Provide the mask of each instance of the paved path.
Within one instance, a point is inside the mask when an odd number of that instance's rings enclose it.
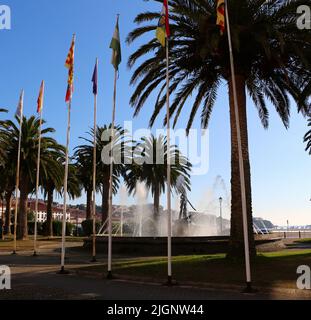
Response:
[[[44,249],[38,257],[32,257],[30,252],[19,253],[16,257],[5,253],[0,254],[0,265],[10,265],[12,273],[12,290],[0,290],[0,299],[83,299],[128,300],[180,300],[184,299],[195,300],[247,299],[292,299],[296,297],[276,296],[260,293],[248,295],[232,291],[211,290],[180,286],[172,287],[168,287],[157,284],[145,284],[134,282],[118,280],[109,281],[109,280],[81,276],[71,273],[68,275],[60,275],[55,273],[59,270],[59,254],[58,250]],[[89,256],[74,250],[68,250],[66,262],[68,270],[75,267],[90,265]]]

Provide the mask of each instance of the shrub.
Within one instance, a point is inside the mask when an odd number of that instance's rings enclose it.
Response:
[[[54,220],[53,223],[53,236],[61,236],[62,234],[62,221],[56,220]],[[71,236],[73,231],[74,225],[68,222],[66,222],[66,236]],[[45,234],[45,232],[47,228],[47,221],[45,221],[42,225],[42,234]]]
[[[92,235],[93,231],[93,220],[91,219],[87,220],[84,220],[82,223],[82,228],[83,234],[84,236],[88,236]],[[95,225],[96,233],[99,231],[101,225],[99,221],[96,221]]]
[[[35,223],[36,222],[30,221],[32,222],[28,222],[28,234],[30,235],[34,235]],[[37,234],[39,235],[43,235],[43,223],[39,222],[37,222]]]

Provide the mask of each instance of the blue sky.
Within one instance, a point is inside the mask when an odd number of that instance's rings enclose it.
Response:
[[[56,137],[61,143],[65,143],[67,114],[64,99],[66,87],[67,73],[64,63],[70,44],[72,34],[76,32],[75,88],[72,109],[71,151],[79,142],[79,138],[92,126],[93,112],[93,102],[92,89],[90,81],[96,57],[99,57],[99,77],[98,120],[99,124],[109,123],[111,119],[112,91],[113,87],[113,69],[110,63],[111,53],[109,46],[115,23],[116,14],[120,13],[120,25],[123,61],[120,70],[120,77],[118,83],[117,122],[121,124],[125,121],[133,120],[133,111],[129,105],[129,99],[134,89],[128,85],[132,73],[126,66],[127,59],[142,41],[136,42],[129,47],[124,42],[126,36],[134,27],[133,20],[137,13],[147,10],[161,10],[160,4],[138,0],[65,0],[26,0],[8,0],[1,3],[10,6],[12,11],[12,31],[0,31],[1,56],[0,61],[0,106],[9,109],[9,115],[13,117],[21,88],[25,88],[25,112],[27,116],[35,113],[38,93],[41,80],[45,79],[46,85],[44,116],[50,126],[56,128]],[[293,224],[311,224],[310,207],[311,188],[310,169],[310,156],[304,151],[303,136],[307,129],[306,120],[298,114],[293,103],[290,130],[285,129],[274,110],[270,107],[270,126],[268,130],[263,130],[252,102],[248,100],[248,118],[250,151],[252,174],[253,207],[254,215],[270,219],[276,224],[285,225],[287,219]],[[223,178],[228,191],[230,191],[230,138],[227,88],[225,83],[220,91],[209,128],[209,170],[207,174],[192,177],[192,186],[191,201],[200,208],[208,207],[209,201],[214,203],[219,196],[225,197],[224,189],[217,185],[212,196],[210,191],[218,174]],[[151,99],[146,104],[139,117],[134,119],[133,125],[135,129],[148,127],[148,122],[155,100]],[[184,128],[189,113],[185,109],[177,128]],[[155,128],[163,128],[160,119],[155,123]],[[199,117],[193,126],[199,129]],[[83,202],[84,198],[76,201]]]

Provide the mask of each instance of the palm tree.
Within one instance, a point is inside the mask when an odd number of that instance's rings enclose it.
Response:
[[[228,2],[231,24],[239,109],[247,196],[248,229],[249,228],[251,254],[255,255],[255,249],[252,224],[252,204],[246,104],[247,93],[252,99],[264,128],[268,127],[269,114],[267,100],[275,108],[286,128],[289,126],[290,106],[289,95],[293,98],[299,111],[306,115],[309,111],[308,97],[310,96],[311,34],[308,30],[299,30],[296,25],[297,16],[296,12],[298,4],[305,4],[303,0],[274,1],[273,5],[268,5],[265,0],[237,0]],[[181,114],[182,109],[189,109],[189,119],[186,130],[191,129],[195,117],[201,107],[201,126],[207,128],[216,99],[219,87],[224,83],[228,86],[229,96],[231,135],[231,191],[232,195],[231,212],[231,236],[228,257],[243,257],[244,251],[242,208],[238,155],[237,132],[235,122],[232,81],[227,36],[220,34],[216,21],[216,0],[170,0],[171,37],[169,42],[170,48],[170,64],[169,71],[171,95],[175,94],[170,110],[175,126]],[[145,57],[144,61],[135,69],[131,81],[136,88],[130,101],[135,110],[135,116],[139,113],[151,93],[158,93],[153,113],[150,120],[151,126],[165,104],[165,74],[166,70],[165,51],[154,37],[159,17],[159,12],[144,12],[136,17],[135,22],[140,25],[128,35],[127,42],[131,43],[141,37],[149,37],[150,40],[138,48],[129,58],[128,65],[132,69],[137,61]],[[191,96],[195,97],[193,101],[189,101]],[[155,54],[150,56],[151,51]]]
[[[13,172],[9,168],[9,164],[7,156],[7,152],[5,142],[5,135],[6,125],[5,127],[6,122],[0,119],[0,178],[0,187],[1,193],[6,203],[5,216],[5,223],[4,230],[5,234],[10,234],[11,207],[11,202],[15,181],[14,183]],[[8,111],[4,109],[0,109],[1,114]]]
[[[11,231],[10,227],[12,218],[11,215],[12,200],[13,194],[15,187],[15,177],[16,177],[12,167],[8,162],[5,162],[3,168],[5,168],[5,170],[1,170],[0,181],[0,189],[4,192],[5,208],[5,223],[4,230],[5,234],[10,235]]]
[[[5,121],[1,120],[0,121],[0,167],[3,167],[5,159],[5,149],[3,149],[2,138],[3,140],[3,130],[5,130]],[[8,111],[0,108],[0,113],[4,113]]]
[[[109,199],[110,161],[103,161],[103,151],[110,155],[111,143],[111,133],[112,125],[110,124],[109,126],[97,127],[96,134],[96,149],[97,185],[101,189],[102,197],[102,223],[106,222],[108,217]],[[113,149],[121,158],[114,162],[113,169],[113,194],[116,194],[119,187],[120,177],[123,173],[124,169],[124,164],[129,156],[128,149],[129,142],[126,131],[119,126],[115,126],[114,131],[114,138]],[[90,138],[82,138],[87,144],[78,146],[76,149],[75,157],[84,163],[84,167],[81,168],[84,182],[84,188],[91,190],[88,194],[91,194],[92,176],[93,146],[93,141],[94,131],[92,128],[89,133]]]
[[[306,146],[305,150],[310,152],[309,153],[311,156],[311,129],[305,134],[304,139],[305,144],[306,142]],[[311,118],[309,118],[308,121],[308,127],[311,127]]]
[[[21,240],[27,238],[28,234],[27,225],[28,195],[33,192],[35,186],[35,182],[39,133],[40,120],[32,115],[28,120],[25,116],[23,119],[22,126],[21,153],[20,180],[20,201],[18,217],[18,236]],[[51,128],[42,128],[41,147],[40,172],[42,176],[46,176],[48,172],[57,171],[58,164],[55,158],[54,154],[58,154],[64,149],[55,140],[47,135],[54,132],[55,130]],[[5,125],[7,129],[4,133],[5,142],[9,163],[15,167],[17,156],[19,133],[19,128],[12,120],[7,120]],[[15,121],[19,121],[17,116]]]
[[[57,153],[53,153],[54,160],[56,165],[53,171],[48,171],[46,175],[41,176],[41,180],[40,185],[43,190],[44,196],[47,200],[47,213],[46,228],[44,232],[46,236],[51,237],[53,236],[53,213],[54,191],[58,190],[60,194],[62,186],[64,177],[64,165],[63,165],[65,157],[65,149],[64,147]]]
[[[167,179],[167,159],[168,155],[167,144],[167,140],[162,136],[156,137],[152,135],[149,137],[143,137],[141,142],[135,147],[134,158],[134,164],[131,164],[126,167],[125,181],[129,193],[134,193],[138,182],[144,182],[148,190],[150,190],[154,200],[154,220],[157,221],[159,217],[160,198],[161,194],[165,192]],[[178,192],[176,185],[178,177],[183,176],[184,177],[185,187],[190,191],[190,173],[192,165],[190,163],[180,152],[176,146],[171,146],[170,154],[171,172],[171,186]]]
[[[47,215],[45,235],[49,237],[53,237],[53,214],[54,192],[57,192],[58,196],[63,196],[63,187],[65,163],[65,147],[57,156],[55,153],[55,160],[58,164],[55,169],[55,173],[49,171],[47,176],[43,177],[42,186],[45,196],[47,199]],[[77,170],[74,164],[70,163],[68,167],[68,179],[67,192],[70,199],[73,199],[81,196],[81,192],[80,183],[77,176]]]
[[[92,146],[88,145],[81,145],[75,148],[74,160],[76,160],[75,165],[77,172],[77,177],[79,181],[86,193],[86,219],[88,220],[92,219],[92,204],[93,182],[93,150]],[[99,185],[100,187],[99,179],[96,179],[96,183],[97,191],[99,191]]]

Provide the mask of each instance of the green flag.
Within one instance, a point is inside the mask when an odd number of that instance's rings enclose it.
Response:
[[[121,47],[120,42],[119,23],[119,19],[117,19],[117,21],[113,37],[111,41],[110,47],[113,51],[112,56],[112,60],[111,62],[117,72],[118,70],[118,68],[121,62]]]

